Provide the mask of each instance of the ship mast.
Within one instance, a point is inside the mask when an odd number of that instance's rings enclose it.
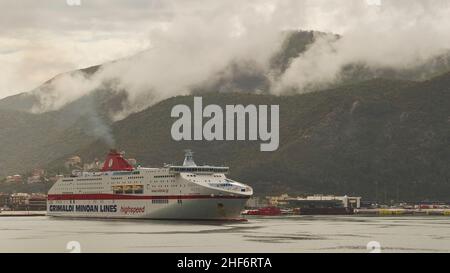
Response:
[[[197,166],[193,159],[193,152],[191,150],[187,149],[186,151],[185,149],[185,158],[183,164],[183,166]]]

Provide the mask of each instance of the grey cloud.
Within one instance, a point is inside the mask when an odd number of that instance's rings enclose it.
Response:
[[[158,1],[84,0],[81,7],[70,7],[62,0],[32,1],[7,1],[0,2],[0,33],[5,37],[28,41],[29,45],[22,48],[28,58],[18,55],[17,62],[23,70],[10,70],[33,74],[27,67],[38,67],[42,62],[41,73],[55,71],[49,67],[58,65],[44,62],[40,56],[46,56],[50,51],[36,51],[33,46],[36,40],[44,47],[55,48],[54,59],[60,58],[62,67],[66,70],[120,56],[131,55],[148,47],[138,55],[106,66],[92,79],[66,79],[71,84],[80,88],[76,94],[84,94],[109,79],[117,79],[119,88],[128,90],[130,99],[130,111],[136,111],[145,106],[140,98],[148,96],[149,91],[154,101],[174,95],[188,93],[190,87],[203,81],[235,59],[248,59],[259,65],[262,70],[267,69],[267,61],[279,45],[281,31],[289,29],[311,29],[342,34],[343,38],[336,42],[319,40],[303,55],[296,59],[280,79],[273,79],[277,92],[282,93],[285,88],[295,85],[299,90],[311,83],[333,81],[342,67],[351,62],[364,62],[372,66],[404,67],[433,56],[450,47],[450,38],[447,32],[450,25],[448,0],[381,0],[381,6],[369,6],[367,0],[278,0],[221,1],[217,0],[173,1]],[[69,101],[50,102],[49,107],[59,107]],[[57,85],[64,86],[63,77]],[[67,96],[52,96],[59,99]],[[70,101],[77,96],[69,96]],[[0,89],[0,96],[5,93]],[[120,52],[112,51],[120,48]],[[10,64],[15,62],[9,58]]]

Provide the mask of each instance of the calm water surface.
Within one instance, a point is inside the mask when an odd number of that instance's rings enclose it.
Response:
[[[0,252],[69,252],[66,248],[68,241],[79,241],[82,252],[369,252],[366,245],[373,240],[380,243],[382,252],[450,252],[450,217],[373,217],[351,216],[292,216],[288,217],[250,218],[248,222],[236,223],[135,220],[102,220],[64,219],[45,217],[0,217]]]

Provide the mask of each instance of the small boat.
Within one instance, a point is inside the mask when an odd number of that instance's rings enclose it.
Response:
[[[280,208],[274,207],[265,207],[261,208],[252,210],[247,210],[243,212],[243,215],[252,215],[269,216],[275,216],[282,215],[282,211]]]

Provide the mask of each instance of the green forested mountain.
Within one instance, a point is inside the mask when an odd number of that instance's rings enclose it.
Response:
[[[325,91],[293,96],[281,96],[246,94],[222,94],[212,93],[203,95],[203,104],[266,104],[280,104],[280,148],[274,152],[259,152],[259,142],[215,141],[173,141],[169,132],[175,119],[170,118],[170,112],[173,106],[179,104],[193,105],[193,96],[173,97],[114,124],[112,128],[116,147],[125,151],[127,156],[137,158],[140,164],[160,166],[164,163],[181,163],[184,149],[189,148],[195,150],[197,163],[226,164],[232,168],[231,176],[253,186],[257,194],[286,193],[320,193],[353,194],[382,201],[397,200],[450,199],[450,75],[446,74],[432,80],[419,83],[378,79]],[[110,147],[100,140],[81,148],[76,154],[89,161],[97,157],[101,158]],[[58,160],[51,164],[55,169],[62,160]]]

